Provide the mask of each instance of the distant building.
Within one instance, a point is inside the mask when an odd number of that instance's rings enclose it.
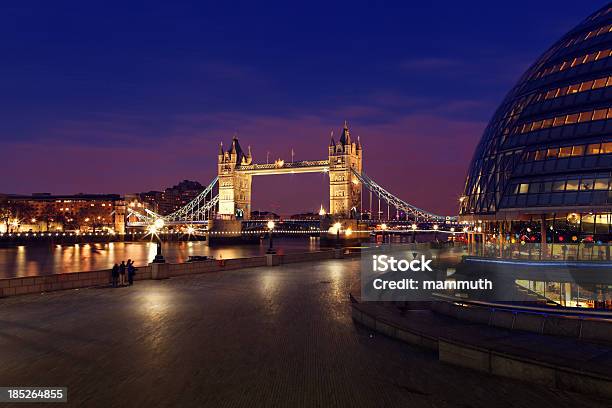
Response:
[[[199,182],[187,180],[185,180],[174,186],[167,188],[163,191],[155,191],[143,192],[138,195],[141,202],[148,208],[161,215],[167,215],[179,209],[184,206],[195,198],[205,189]]]
[[[290,216],[290,219],[295,220],[320,220],[320,219],[324,214],[320,215],[319,213],[310,212],[306,212],[306,213],[295,214]]]
[[[250,219],[255,220],[265,220],[276,219],[280,219],[279,215],[275,213],[267,211],[252,211],[251,214]]]
[[[31,195],[0,195],[0,232],[34,232],[71,230],[90,231],[113,231],[117,233],[125,233],[125,203],[120,195],[114,194],[93,194],[55,195],[48,193],[35,193]]]

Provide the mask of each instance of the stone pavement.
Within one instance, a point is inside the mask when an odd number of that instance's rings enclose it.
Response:
[[[359,259],[326,261],[231,271],[157,281],[140,281],[134,287],[85,289],[0,299],[0,385],[27,386],[68,386],[68,406],[91,407],[245,407],[264,406],[287,407],[552,407],[593,408],[609,406],[609,401],[487,375],[438,362],[435,353],[395,341],[353,324],[348,294],[350,288],[359,277]]]

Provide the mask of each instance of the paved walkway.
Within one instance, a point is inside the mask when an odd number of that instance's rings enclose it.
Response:
[[[159,281],[144,281],[131,288],[78,290],[0,299],[0,385],[68,386],[69,406],[90,407],[163,407],[167,406],[230,407],[274,406],[279,407],[483,407],[594,408],[607,406],[603,400],[496,377],[438,362],[435,353],[394,341],[353,324],[347,295],[351,286],[358,278],[359,260],[331,260],[322,262],[233,271]]]

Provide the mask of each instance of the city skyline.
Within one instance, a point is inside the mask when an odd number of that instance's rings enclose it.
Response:
[[[4,193],[127,193],[162,189],[186,178],[206,185],[216,174],[216,151],[221,140],[227,145],[236,132],[243,146],[252,145],[255,162],[265,163],[267,156],[289,160],[292,148],[297,160],[324,158],[331,129],[338,135],[344,120],[348,120],[354,135],[360,135],[366,149],[363,169],[397,195],[418,206],[443,214],[456,214],[471,154],[496,106],[527,66],[561,35],[603,3],[585,4],[562,2],[531,4],[527,17],[516,4],[506,10],[477,1],[469,5],[369,7],[360,4],[311,7],[296,20],[294,11],[279,6],[254,20],[249,6],[233,9],[181,5],[168,9],[152,3],[146,10],[125,7],[122,15],[85,5],[63,8],[41,4],[33,15],[16,5],[4,14],[1,45],[8,51],[0,82],[5,92],[0,129],[0,147],[7,153],[0,163],[0,172],[13,175],[2,180],[0,191]],[[290,213],[314,210],[327,202],[327,186],[314,175],[258,177],[253,190],[253,208]],[[301,192],[290,188],[299,181]]]

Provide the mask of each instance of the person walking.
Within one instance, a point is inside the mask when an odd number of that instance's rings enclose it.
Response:
[[[136,269],[134,266],[134,262],[130,259],[128,259],[127,266],[127,275],[128,283],[130,286],[133,285],[133,281],[136,270]]]
[[[120,281],[120,285],[123,286],[126,284],[126,264],[123,260],[119,266]]]
[[[119,265],[116,263],[115,263],[111,270],[112,287],[116,288],[118,286],[119,270]]]

